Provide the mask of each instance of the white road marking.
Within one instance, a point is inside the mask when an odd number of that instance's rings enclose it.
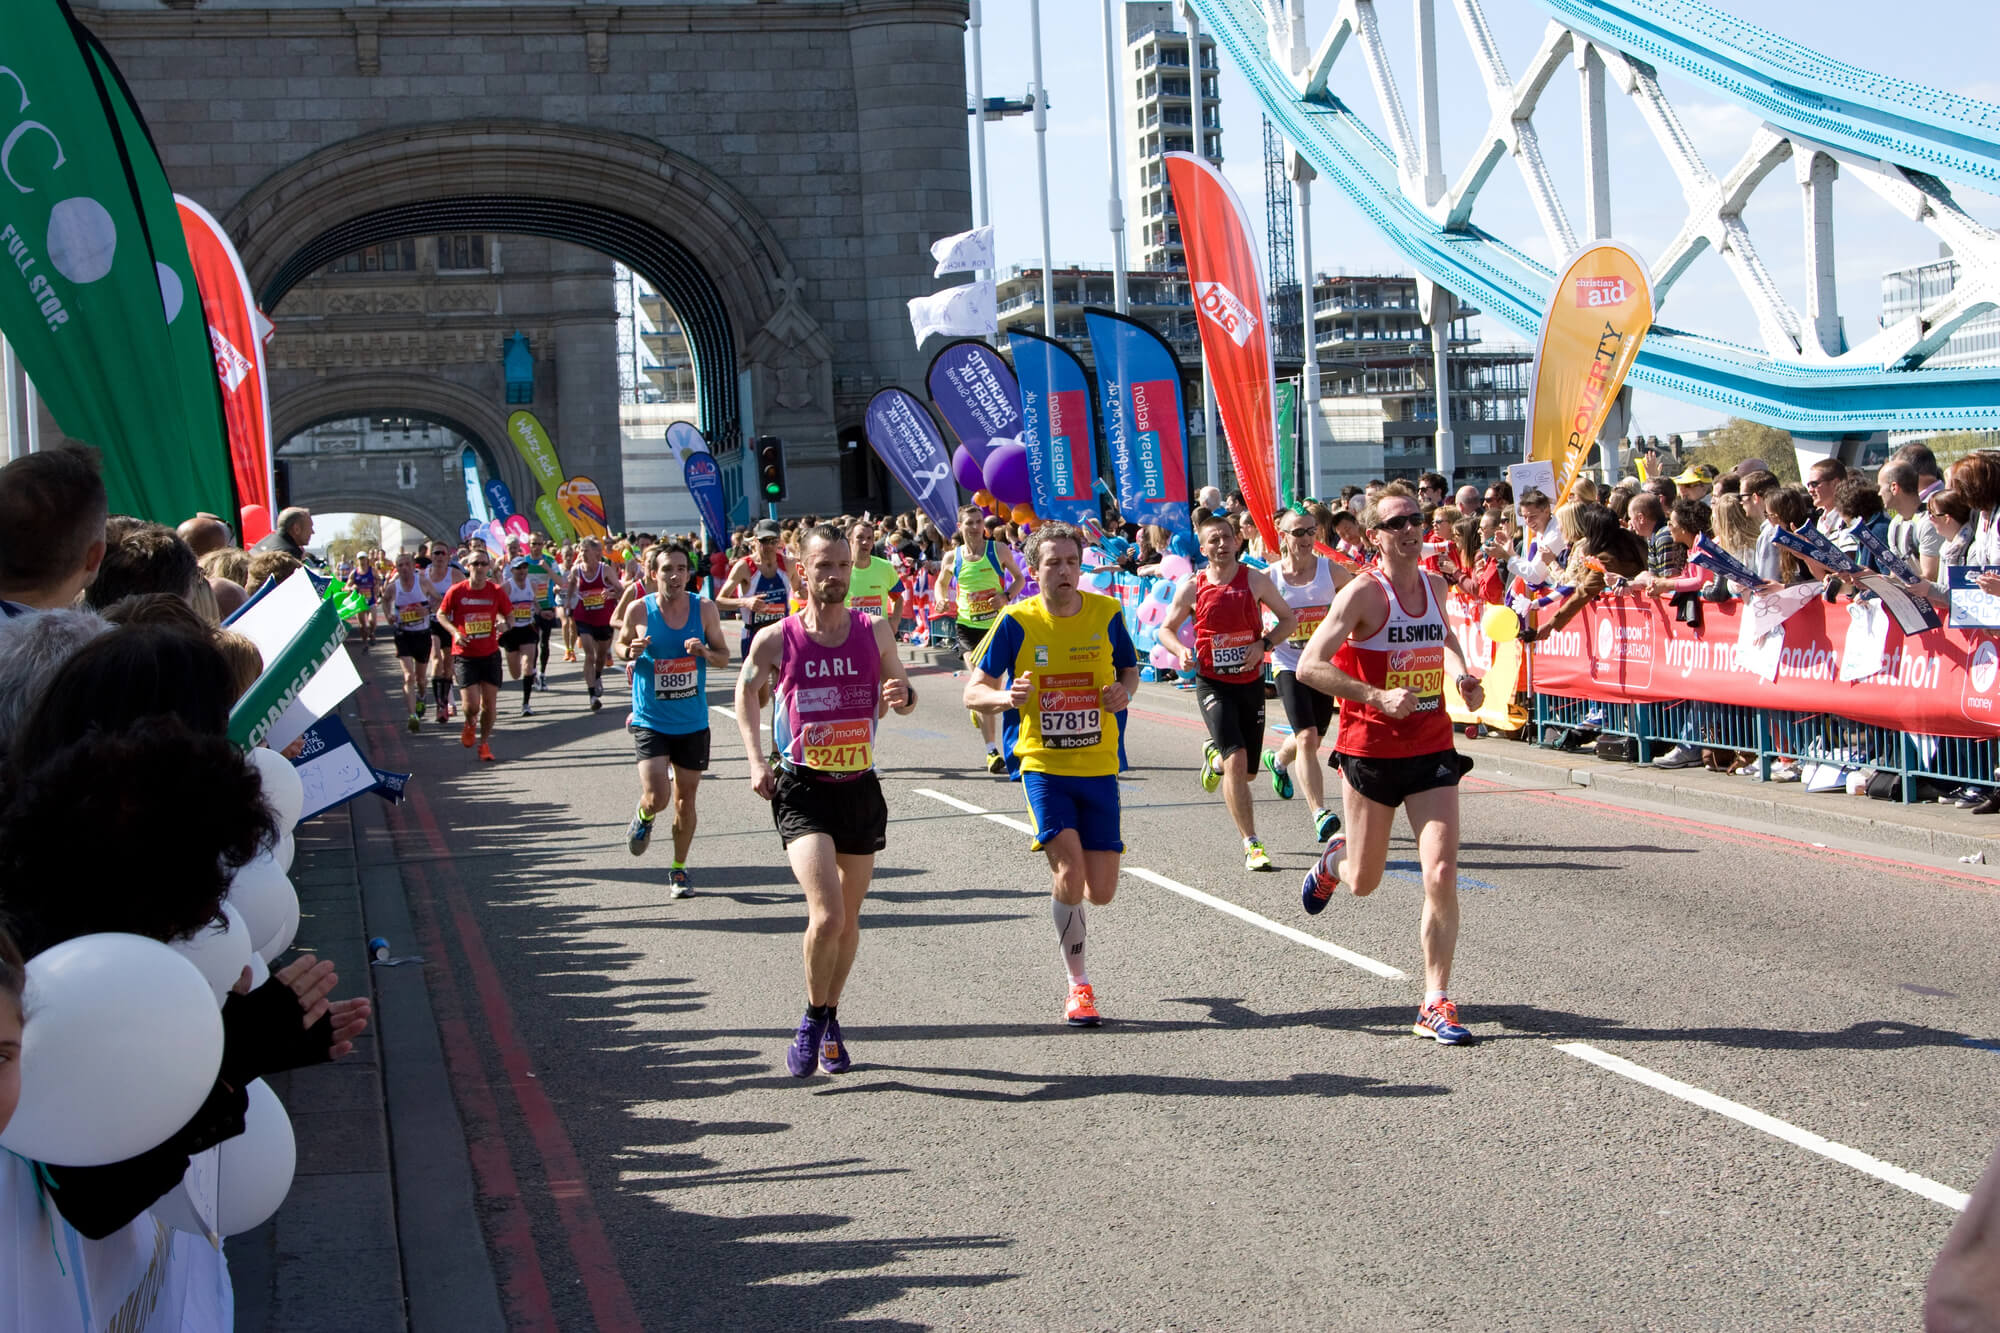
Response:
[[[1013,817],[993,812],[938,791],[926,788],[915,788],[913,793],[935,799],[967,814],[978,815],[986,819],[1031,835],[1035,832],[1032,825]]]
[[[1227,900],[1216,897],[1143,868],[1122,866],[1124,872],[1154,885],[1167,889],[1284,938],[1332,956],[1363,970],[1388,979],[1402,979],[1407,975],[1397,968],[1271,920]],[[945,793],[926,788],[915,788],[913,793],[931,798],[968,814],[978,815],[1032,835],[1034,828],[1023,821],[993,812]]]
[[[965,813],[981,815],[988,813],[985,809],[936,790],[925,788],[915,788],[913,793],[937,800]]]
[[[719,713],[733,721],[738,720],[738,714],[732,709],[717,705],[710,705],[711,711]],[[767,720],[760,720],[760,730],[770,731],[771,723]]]
[[[1400,969],[1272,920],[1234,903],[1193,888],[1141,867],[1123,866],[1125,873],[1203,904],[1293,942],[1329,955],[1360,969],[1386,979],[1405,979],[1407,974]]]
[[[1969,1202],[1969,1195],[1751,1108],[1667,1076],[1584,1043],[1557,1044],[1556,1049],[1690,1103],[1729,1118],[1955,1210],[1963,1212]]]

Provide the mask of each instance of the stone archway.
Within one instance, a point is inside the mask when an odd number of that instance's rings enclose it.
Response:
[[[370,373],[366,375],[329,376],[283,395],[273,407],[273,438],[278,446],[315,425],[348,418],[391,413],[434,421],[475,442],[491,471],[506,483],[519,509],[532,515],[535,497],[541,493],[540,486],[506,435],[506,407],[463,385],[430,375]]]
[[[272,175],[246,194],[223,220],[267,309],[314,266],[354,247],[435,228],[443,219],[464,227],[489,218],[492,230],[515,230],[590,246],[631,265],[658,288],[703,342],[703,424],[720,450],[734,447],[748,421],[764,432],[825,441],[830,465],[834,432],[832,345],[804,304],[804,284],[773,230],[739,192],[702,164],[644,138],[576,125],[529,121],[482,120],[406,127],[369,134],[334,144]],[[739,402],[738,373],[748,371],[750,401]]]
[[[368,490],[344,490],[338,487],[313,493],[311,507],[317,513],[373,514],[396,519],[435,539],[454,540],[461,523],[434,507],[387,492]]]

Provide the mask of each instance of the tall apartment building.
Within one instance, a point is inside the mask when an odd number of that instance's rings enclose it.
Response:
[[[1885,327],[1912,316],[1954,289],[1962,275],[1960,262],[1947,254],[1930,263],[1885,272],[1882,280],[1880,325]],[[1963,323],[1925,364],[1931,368],[2000,365],[2000,310],[1990,310]]]
[[[1123,95],[1124,123],[1122,131],[1130,185],[1129,223],[1137,239],[1131,267],[1141,271],[1185,271],[1186,261],[1162,158],[1167,151],[1196,153],[1218,166],[1222,161],[1222,136],[1216,55],[1212,38],[1202,35],[1198,61],[1191,61],[1188,34],[1175,29],[1172,4],[1150,1],[1126,4],[1126,78]]]

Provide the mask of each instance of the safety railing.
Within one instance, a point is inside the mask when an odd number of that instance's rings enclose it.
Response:
[[[1808,769],[1828,766],[1842,773],[1892,773],[1904,804],[1927,799],[1926,782],[1938,788],[1995,787],[2000,747],[1994,740],[1930,736],[1882,728],[1827,713],[1807,713],[1690,701],[1670,703],[1607,702],[1538,692],[1533,695],[1533,740],[1558,749],[1564,735],[1626,737],[1632,742],[1632,762],[1645,765],[1679,745],[1749,757],[1759,777],[1769,781],[1774,763],[1788,760]]]

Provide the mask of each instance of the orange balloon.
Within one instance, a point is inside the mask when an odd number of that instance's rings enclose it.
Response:
[[[1031,504],[1023,503],[1012,506],[1011,515],[1012,521],[1019,524],[1028,524],[1033,522],[1036,516]]]
[[[990,510],[994,508],[996,504],[995,498],[989,491],[981,490],[975,492],[972,498],[974,503],[983,509]]]

